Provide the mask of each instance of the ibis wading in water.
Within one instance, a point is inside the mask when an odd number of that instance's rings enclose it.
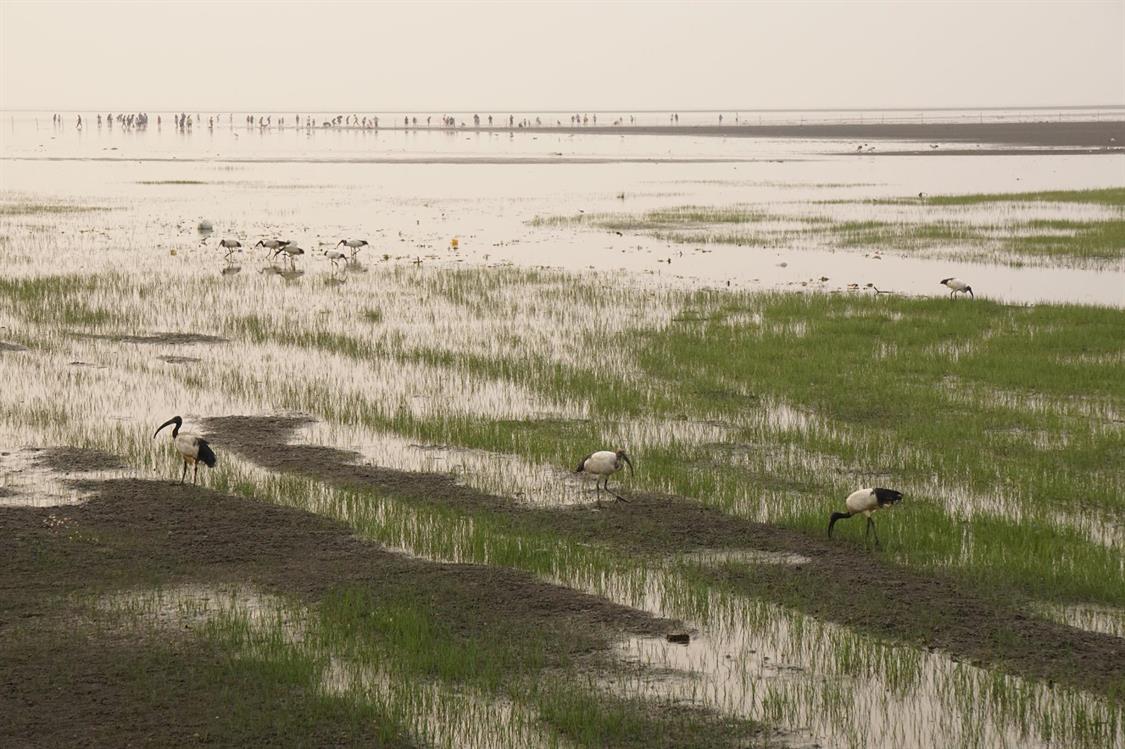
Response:
[[[183,422],[181,416],[175,416],[160,426],[153,435],[153,440],[161,430],[170,425],[175,425],[171,434],[174,446],[184,460],[184,466],[180,484],[184,482],[189,464],[194,464],[193,484],[195,484],[198,473],[198,466],[200,462],[213,469],[217,462],[216,456],[206,440],[194,435],[179,432]]]
[[[241,250],[242,246],[238,240],[226,238],[221,240],[219,246],[226,250],[226,256],[228,257],[235,252]]]
[[[337,247],[344,245],[350,249],[352,257],[355,257],[358,251],[364,247],[368,246],[367,240],[361,239],[345,239],[338,242]]]
[[[633,473],[633,466],[624,449],[615,451],[599,451],[591,454],[582,459],[575,471],[577,473],[584,473],[597,476],[597,497],[600,505],[600,493],[603,489],[615,497],[618,501],[627,502],[624,498],[608,489],[608,482],[610,477],[627,465],[631,474]]]
[[[291,244],[290,240],[284,240],[273,238],[260,240],[255,244],[255,248],[259,247],[263,247],[275,254],[281,248]]]
[[[871,531],[875,531],[875,545],[880,545],[872,514],[878,510],[892,506],[902,500],[902,494],[896,490],[883,488],[866,488],[855,491],[846,498],[845,503],[848,512],[835,512],[831,514],[828,530],[829,537],[831,537],[834,524],[839,520],[849,518],[857,514],[864,514],[867,519],[867,525],[865,533],[865,543]]]
[[[951,298],[958,292],[965,293],[969,293],[971,298],[975,298],[971,286],[965,281],[952,277],[943,279],[940,283],[950,289],[951,289]]]
[[[287,243],[272,252],[274,257],[284,254],[289,260],[292,265],[295,257],[304,254],[304,249],[290,243]]]

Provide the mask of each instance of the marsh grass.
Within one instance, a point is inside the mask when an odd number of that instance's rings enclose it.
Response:
[[[1018,264],[1029,262],[1101,266],[1125,261],[1125,187],[1096,190],[950,196],[820,202],[825,206],[921,206],[927,211],[922,220],[878,217],[861,219],[841,218],[830,215],[788,215],[757,206],[685,206],[654,210],[639,215],[600,213],[534,218],[529,225],[541,227],[574,226],[644,234],[663,241],[684,244],[726,244],[756,247],[823,247],[841,249],[867,249],[961,257]],[[1090,220],[1047,218],[990,219],[984,222],[951,210],[1003,203],[1033,206],[1048,204],[1087,204],[1110,209],[1110,215]]]
[[[1047,191],[1020,193],[981,194],[963,195],[946,195],[928,196],[924,200],[927,205],[948,206],[957,206],[1005,202],[1017,202],[1088,203],[1120,208],[1125,207],[1125,186],[1101,189],[1062,191]]]
[[[0,202],[0,217],[45,216],[64,214],[72,214],[105,211],[111,210],[107,207],[95,206],[88,206],[64,203],[18,202]]]
[[[76,444],[115,452],[144,470],[177,471],[175,457],[151,439],[151,425],[106,421],[106,412],[143,421],[170,403],[185,403],[205,414],[301,411],[328,422],[429,444],[484,450],[540,465],[567,466],[593,448],[618,443],[638,420],[721,424],[722,438],[637,437],[630,446],[640,469],[629,490],[672,492],[738,516],[773,522],[822,537],[828,513],[857,486],[889,484],[907,491],[908,501],[878,522],[888,562],[958,575],[987,597],[1122,606],[1120,509],[1124,391],[1119,374],[1125,343],[1120,310],[1060,305],[1018,308],[985,302],[619,289],[608,297],[597,283],[550,272],[481,269],[456,272],[394,268],[372,277],[349,311],[327,317],[307,289],[192,279],[155,314],[152,299],[164,299],[161,279],[110,274],[9,279],[0,284],[0,310],[42,339],[23,364],[3,359],[14,385],[4,397],[0,421],[47,444]],[[362,590],[340,589],[318,613],[317,631],[348,660],[390,664],[399,684],[422,678],[520,702],[570,741],[628,734],[638,722],[674,746],[681,729],[652,714],[657,702],[613,698],[583,683],[580,667],[544,658],[559,632],[527,632],[526,654],[521,632],[465,633],[424,602],[405,598],[372,601]],[[602,594],[611,579],[627,590],[619,599],[644,602],[647,575],[662,562],[479,507],[451,507],[402,496],[383,497],[298,476],[264,476],[226,455],[208,480],[215,489],[315,511],[348,522],[360,536],[436,559],[510,567]],[[157,367],[140,348],[68,336],[69,331],[144,330],[163,315],[233,341],[193,368]],[[535,407],[509,410],[451,401],[435,409],[412,408],[402,393],[488,382]],[[848,674],[881,673],[900,692],[920,676],[908,657],[873,656],[840,644],[839,667]],[[714,582],[676,571],[682,590],[660,592],[696,622],[718,617]],[[309,665],[265,644],[251,648],[268,667],[291,669],[306,683],[325,656]],[[999,681],[990,699],[1015,715],[1033,713],[1017,686]],[[94,371],[61,369],[75,351],[98,353],[112,368]],[[565,673],[558,691],[528,682],[531,666]],[[784,715],[798,697],[776,688],[763,715]],[[1082,705],[1069,711],[1067,735],[1081,735]],[[839,544],[862,543],[854,528],[841,528]],[[1088,745],[1115,734],[1093,726]],[[793,592],[789,605],[817,592],[815,586]],[[961,705],[957,715],[975,716],[980,706]],[[505,691],[513,674],[522,696]],[[1029,716],[1029,730],[1046,730]]]

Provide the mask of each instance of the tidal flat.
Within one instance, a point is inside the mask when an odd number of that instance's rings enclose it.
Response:
[[[929,178],[959,187],[916,198],[902,160],[828,156],[823,164],[746,177],[714,164],[549,166],[556,186],[538,191],[529,165],[403,165],[376,176],[368,164],[98,163],[96,183],[57,187],[71,161],[12,167],[0,211],[0,373],[0,535],[7,539],[0,608],[3,743],[72,741],[95,722],[101,743],[144,741],[414,746],[675,747],[716,746],[1113,746],[1125,743],[1125,524],[1125,322],[1120,245],[1090,240],[1090,225],[1121,223],[1121,189],[1093,156],[1052,156],[1066,173],[1021,190],[999,177],[970,190],[944,157]],[[881,549],[865,542],[862,518],[826,527],[850,491],[863,486],[897,487],[906,500],[876,517]],[[179,486],[180,459],[157,426],[177,414],[216,450],[218,466]],[[591,450],[627,448],[637,467],[611,479],[627,503],[602,500],[574,467]],[[907,248],[889,236],[949,220],[994,232],[986,244]],[[718,233],[789,222],[802,235],[773,248],[678,239],[672,233]],[[1046,270],[1102,279],[1091,299],[1035,285]],[[766,276],[803,257],[856,269],[845,276]],[[269,258],[256,240],[290,236],[307,250],[292,261]],[[356,235],[371,244],[341,266],[322,254]],[[977,298],[952,298],[938,280],[954,274],[973,280]],[[1058,221],[1042,244],[1012,227]],[[875,221],[855,246],[840,222]],[[227,259],[216,243],[229,235],[244,247]],[[902,259],[885,279],[879,265]]]

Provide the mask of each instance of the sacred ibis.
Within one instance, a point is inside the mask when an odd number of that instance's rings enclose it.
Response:
[[[971,298],[975,298],[971,286],[964,281],[953,277],[943,279],[940,283],[951,289],[951,299],[957,292],[965,293],[969,293]]]
[[[616,451],[598,451],[590,454],[581,460],[574,473],[584,473],[597,476],[597,500],[600,505],[600,494],[603,489],[615,497],[618,501],[627,502],[624,498],[609,489],[608,485],[609,477],[621,470],[627,464],[632,475],[633,466],[625,451],[621,449]]]
[[[273,251],[273,255],[276,256],[284,253],[292,263],[295,256],[302,255],[304,254],[304,250],[298,246],[288,243]]]
[[[831,537],[834,524],[839,520],[848,518],[861,513],[867,517],[867,523],[865,534],[865,543],[871,531],[875,531],[875,541],[877,548],[880,544],[871,514],[881,509],[890,507],[902,500],[902,494],[895,490],[883,488],[866,488],[855,491],[846,498],[845,503],[848,512],[832,512],[827,533]]]
[[[345,239],[338,242],[337,247],[344,245],[350,249],[352,257],[355,257],[359,250],[369,245],[368,244],[367,240],[361,239]]]
[[[226,255],[228,257],[235,252],[241,250],[242,246],[238,240],[226,238],[219,242],[219,246],[224,249],[227,250]]]
[[[206,440],[192,434],[179,432],[183,422],[181,416],[175,416],[160,426],[153,435],[153,440],[161,430],[170,425],[174,425],[172,434],[173,445],[185,461],[180,484],[184,482],[189,464],[194,464],[193,484],[196,483],[199,462],[203,463],[211,469],[217,464],[216,456]]]
[[[259,247],[263,247],[271,251],[275,254],[281,248],[290,244],[290,240],[284,240],[273,238],[260,240],[255,244],[255,248]]]
[[[323,253],[326,258],[330,260],[334,266],[338,267],[338,263],[342,260],[347,264],[348,256],[343,253],[336,251],[329,251],[327,250]]]

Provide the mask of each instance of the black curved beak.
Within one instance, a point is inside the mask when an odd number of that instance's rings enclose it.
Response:
[[[174,417],[161,425],[153,434],[153,440],[161,430],[171,425],[176,424],[180,417]]]
[[[628,466],[630,471],[630,476],[634,475],[634,468],[632,463],[629,457],[625,454],[623,454],[622,457],[625,462]]]

